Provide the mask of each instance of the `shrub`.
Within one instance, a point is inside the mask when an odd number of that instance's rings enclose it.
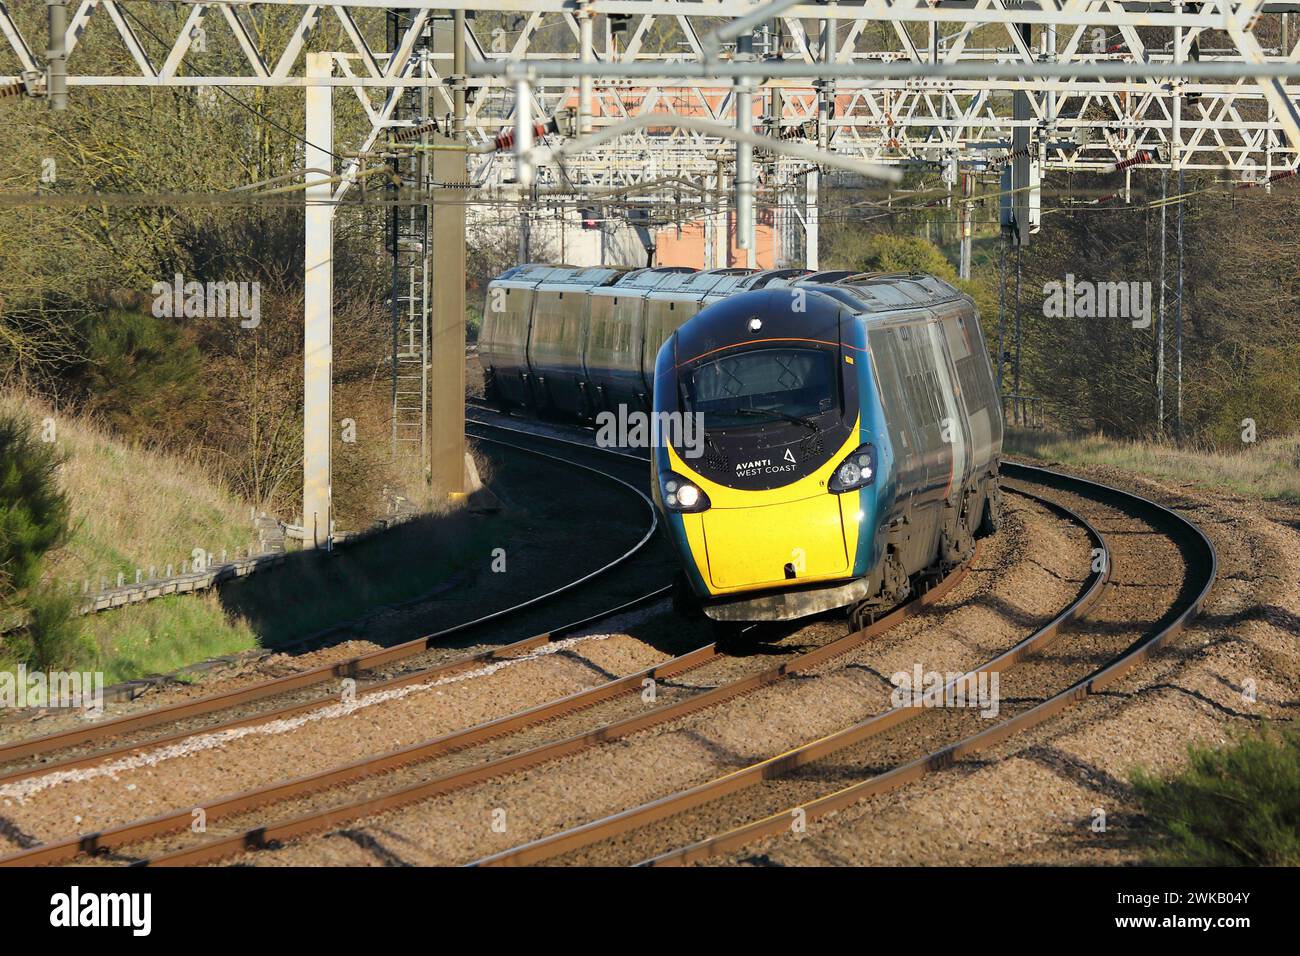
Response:
[[[0,412],[0,601],[10,601],[20,597],[39,580],[41,558],[50,549],[63,543],[68,533],[69,505],[57,482],[57,470],[62,459],[54,444],[40,440],[30,419],[16,412]]]
[[[98,658],[93,640],[87,634],[77,610],[77,598],[52,587],[35,588],[29,595],[26,603],[28,612],[27,624],[12,644],[12,653],[31,669],[45,672],[78,669],[94,662]]]
[[[85,400],[85,411],[121,433],[147,441],[184,441],[191,438],[203,394],[204,368],[202,353],[175,321],[136,312],[111,310],[105,314],[87,315],[85,322],[85,363],[78,371],[77,380]]]
[[[1153,832],[1158,861],[1176,865],[1236,866],[1249,865],[1300,865],[1300,733],[1293,730],[1279,734],[1267,733],[1242,735],[1230,746],[1219,749],[1190,745],[1191,766],[1177,777],[1166,781],[1144,770],[1134,771],[1133,782]]]
[[[916,272],[933,274],[950,282],[957,281],[956,271],[937,246],[923,238],[882,233],[875,233],[854,243],[848,256],[850,267],[865,272]]]

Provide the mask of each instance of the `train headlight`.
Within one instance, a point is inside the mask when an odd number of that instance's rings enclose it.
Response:
[[[696,485],[675,472],[663,471],[659,475],[661,499],[666,509],[670,511],[685,513],[701,512],[709,508],[711,504],[706,494]]]
[[[841,462],[832,475],[828,483],[828,490],[834,493],[842,493],[865,487],[874,481],[876,469],[876,455],[873,445],[866,443],[860,446]]]

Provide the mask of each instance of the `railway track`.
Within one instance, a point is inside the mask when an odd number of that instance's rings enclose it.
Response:
[[[117,858],[170,866],[214,862],[245,850],[271,846],[328,827],[443,794],[588,749],[663,724],[808,671],[873,639],[940,599],[961,581],[965,569],[952,575],[918,601],[877,622],[870,628],[839,638],[775,666],[647,711],[635,707],[629,716],[492,758],[474,757],[450,772],[418,775],[409,784],[379,789],[372,780],[401,767],[518,732],[523,728],[558,719],[640,688],[645,680],[667,680],[717,660],[719,651],[714,643],[652,668],[523,712],[387,754],[209,803],[201,807],[209,823],[225,819],[247,821],[223,834],[196,841],[182,834],[168,841],[164,836],[189,826],[193,811],[186,809],[103,832],[32,849],[2,861],[10,864],[65,863],[82,853],[111,851],[131,845],[147,850],[115,854]],[[309,812],[269,820],[260,808],[274,809],[312,794],[365,780],[364,795],[348,802],[320,801]],[[1099,591],[1104,575],[1096,574],[1062,619],[1081,612]],[[1101,540],[1089,530],[1090,540],[1099,545]]]
[[[290,819],[269,823],[261,821],[237,832],[142,860],[156,865],[192,865],[215,862],[244,850],[264,848],[335,825],[454,791],[502,775],[518,772],[661,725],[809,670],[852,649],[909,618],[944,595],[964,577],[964,569],[953,574],[921,598],[864,629],[746,677],[580,733],[443,774],[373,797],[324,807]],[[645,681],[665,682],[716,660],[721,652],[714,642],[662,664],[534,708],[397,751],[365,759],[346,766],[216,801],[200,808],[209,822],[375,775],[481,743],[642,690]],[[156,818],[32,849],[0,859],[0,865],[29,865],[69,862],[81,854],[109,850],[183,829],[193,821],[193,809],[188,808]]]
[[[215,862],[245,850],[277,846],[289,840],[526,769],[672,721],[810,669],[875,637],[944,595],[961,579],[953,574],[922,599],[867,628],[753,674],[648,710],[633,707],[629,715],[530,746],[506,747],[493,754],[487,745],[564,723],[566,717],[631,697],[648,681],[665,683],[720,659],[717,644],[707,644],[652,667],[507,716],[343,766],[215,800],[202,807],[208,822],[229,821],[220,834],[193,839],[180,833],[193,820],[191,808],[15,853],[0,863],[18,865],[67,862],[87,853],[112,854],[116,860],[163,865],[188,865]],[[772,781],[796,776],[826,757],[883,737],[925,711],[900,708],[705,784],[477,861],[486,864],[537,862],[567,855],[572,862],[586,862],[584,851],[603,863],[612,844],[638,831],[648,839],[649,852],[622,847],[617,862],[678,863],[706,859],[789,825],[789,813],[762,814],[732,828],[705,829],[709,836],[689,842],[671,839],[666,850],[650,824],[689,815],[693,809],[723,803]],[[1062,503],[1023,488],[1007,489],[1036,501],[1085,529],[1102,561],[1069,606],[1044,627],[970,673],[1007,668],[1045,649],[1071,621],[1077,621],[1100,600],[1113,564],[1106,540],[1085,518]],[[798,804],[809,820],[844,804],[904,783],[1032,725],[1024,713],[975,735],[847,787]],[[443,772],[418,772],[419,764],[450,754],[461,754],[459,765]],[[1056,484],[1079,481],[1007,465],[1006,472]],[[609,455],[585,442],[551,436],[544,440]],[[350,800],[323,800],[321,796],[351,788],[358,794]],[[283,813],[284,807],[307,806],[305,813]],[[644,467],[643,457],[614,452]],[[522,431],[506,424],[492,432]]]
[[[463,788],[502,775],[517,772],[663,724],[805,672],[849,651],[912,617],[950,592],[964,577],[969,565],[959,568],[920,597],[867,628],[832,640],[810,651],[789,654],[784,662],[649,709],[634,706],[632,714],[571,735],[553,738],[539,745],[515,750],[490,759],[472,759],[457,769],[349,801],[326,803],[305,814],[269,821],[258,811],[335,788],[366,781],[402,768],[507,736],[641,691],[646,681],[665,682],[719,660],[722,651],[712,642],[658,665],[545,704],[411,746],[338,767],[104,831],[39,846],[0,859],[3,865],[37,865],[69,862],[84,854],[107,853],[179,833],[171,842],[190,844],[153,854],[129,855],[131,861],[167,865],[191,865],[214,862],[244,850],[266,847],[334,825]],[[254,822],[222,835],[196,840],[181,834],[200,809],[209,824],[250,814]]]
[[[1072,706],[1108,688],[1170,641],[1198,611],[1214,583],[1217,560],[1212,544],[1200,529],[1174,512],[1136,495],[1083,479],[1026,466],[1006,464],[1003,477],[1051,488],[1058,505],[1085,513],[1101,527],[1105,572],[1132,560],[1136,576],[1124,586],[1141,588],[1153,567],[1136,540],[1160,538],[1180,556],[1184,574],[1165,588],[1175,592],[1158,614],[1134,627],[1090,627],[1078,611],[1056,620],[1003,653],[946,685],[938,699],[982,673],[1013,674],[1012,715],[982,729],[972,712],[916,707],[890,709],[842,730],[693,787],[478,860],[479,865],[521,865],[541,862],[683,864],[714,859],[764,837],[777,837],[860,801],[941,771],[960,760],[1041,725]],[[1075,639],[1071,666],[1059,666],[1042,655],[1065,633]],[[1094,611],[1103,587],[1096,580],[1083,603]],[[1116,556],[1111,539],[1125,542]],[[826,766],[831,755],[839,755],[835,766]]]
[[[623,487],[635,495],[647,518],[641,537],[613,560],[552,590],[416,639],[326,665],[209,696],[0,745],[0,787],[55,772],[71,772],[181,742],[196,735],[229,731],[269,721],[292,719],[339,700],[335,682],[350,679],[357,681],[356,699],[481,667],[491,662],[519,655],[564,638],[576,630],[667,594],[667,582],[636,585],[637,595],[629,600],[625,596],[596,612],[515,642],[447,660],[429,660],[430,653],[444,658],[449,650],[441,645],[473,635],[575,592],[618,569],[625,569],[646,551],[653,542],[657,519],[648,497],[631,482],[600,468],[558,458],[539,449],[536,442],[526,445],[483,436],[479,440],[557,461]],[[634,570],[634,582],[653,568],[644,566]],[[319,694],[323,685],[331,685],[330,694]],[[171,726],[169,733],[147,733]]]

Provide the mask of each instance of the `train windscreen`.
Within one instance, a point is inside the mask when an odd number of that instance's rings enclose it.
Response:
[[[837,406],[838,384],[834,371],[834,352],[809,348],[771,348],[745,350],[704,362],[685,373],[681,380],[683,411],[703,413],[705,430],[793,420],[803,422],[814,420]]]

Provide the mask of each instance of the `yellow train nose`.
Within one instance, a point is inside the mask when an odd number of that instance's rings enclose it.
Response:
[[[710,580],[713,588],[719,590],[759,587],[806,579],[814,580],[848,573],[849,563],[843,524],[838,496],[823,493],[799,501],[745,508],[714,508],[701,515]]]

